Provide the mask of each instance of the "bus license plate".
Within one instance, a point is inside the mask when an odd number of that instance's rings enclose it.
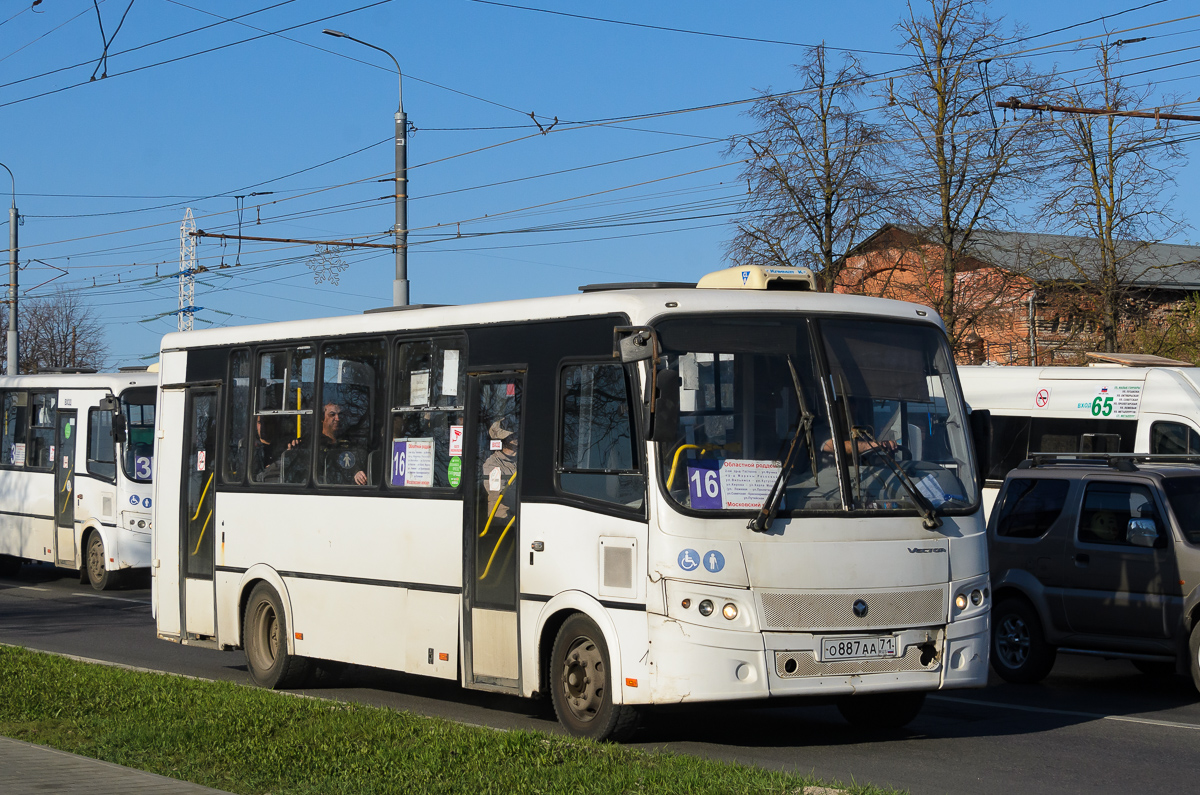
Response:
[[[893,657],[897,656],[897,645],[896,636],[869,636],[826,638],[822,640],[821,651],[821,661],[829,661]]]

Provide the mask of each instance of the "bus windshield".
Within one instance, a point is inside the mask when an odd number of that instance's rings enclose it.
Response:
[[[664,320],[657,327],[663,350],[662,367],[677,371],[680,379],[680,416],[675,441],[659,444],[663,486],[675,503],[693,511],[756,511],[762,506],[793,445],[795,462],[785,485],[781,516],[799,512],[894,511],[911,513],[926,504],[940,513],[973,508],[978,491],[967,440],[963,406],[945,336],[933,326],[869,318],[844,319],[758,315]]]
[[[152,476],[155,409],[155,389],[151,387],[142,387],[125,390],[121,395],[120,402],[126,425],[126,439],[122,461],[123,470],[126,478],[139,482],[150,482]]]

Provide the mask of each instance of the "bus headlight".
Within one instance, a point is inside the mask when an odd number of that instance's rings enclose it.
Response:
[[[957,609],[962,610],[966,609],[968,601],[966,594],[958,594],[955,599],[955,605]]]
[[[970,597],[971,603],[976,606],[978,606],[982,603],[983,599],[983,595],[982,590],[976,589],[971,592]]]
[[[705,599],[700,602],[698,606],[698,610],[701,615],[706,617],[711,615],[714,610],[714,606],[712,600]]]
[[[726,603],[723,608],[722,613],[727,620],[735,620],[738,614],[738,609],[736,605],[732,603]]]

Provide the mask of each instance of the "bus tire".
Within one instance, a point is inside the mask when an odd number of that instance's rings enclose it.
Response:
[[[93,531],[89,534],[85,549],[84,567],[92,587],[98,591],[114,588],[118,580],[117,573],[106,570],[106,551],[103,540],[98,532]]]
[[[579,612],[568,617],[558,631],[551,654],[550,688],[553,705],[558,720],[571,735],[598,740],[621,741],[630,737],[637,727],[639,718],[637,710],[629,706],[614,704],[612,700],[612,681],[609,653],[602,632],[591,619]]]
[[[1188,646],[1189,652],[1189,664],[1188,668],[1194,687],[1200,691],[1200,621],[1197,621],[1193,626],[1190,633]]]
[[[1056,648],[1046,643],[1041,622],[1034,607],[1023,598],[1011,597],[1000,602],[992,612],[992,636],[991,663],[993,668],[1000,677],[1011,683],[1028,684],[1039,682],[1047,676],[1052,668],[1056,657]]]
[[[17,577],[19,573],[22,563],[21,558],[0,554],[0,576],[5,577]]]
[[[840,713],[854,728],[868,730],[894,730],[902,728],[916,718],[923,706],[926,696],[925,691],[903,691],[844,696],[838,699],[837,706]]]
[[[309,659],[290,654],[287,649],[288,630],[286,617],[280,597],[272,586],[265,582],[259,582],[254,588],[246,605],[243,623],[243,646],[249,671],[256,684],[271,689],[290,689],[298,687],[308,678],[310,663]]]

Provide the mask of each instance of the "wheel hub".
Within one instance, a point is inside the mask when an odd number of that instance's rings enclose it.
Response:
[[[589,720],[595,716],[602,703],[604,678],[603,659],[595,643],[585,637],[575,642],[567,653],[563,673],[563,691],[566,696],[566,704],[576,718],[582,720]]]
[[[996,637],[996,650],[1003,663],[1011,668],[1018,668],[1027,661],[1030,653],[1031,643],[1029,630],[1024,621],[1015,616],[1006,616],[1001,620]]]

